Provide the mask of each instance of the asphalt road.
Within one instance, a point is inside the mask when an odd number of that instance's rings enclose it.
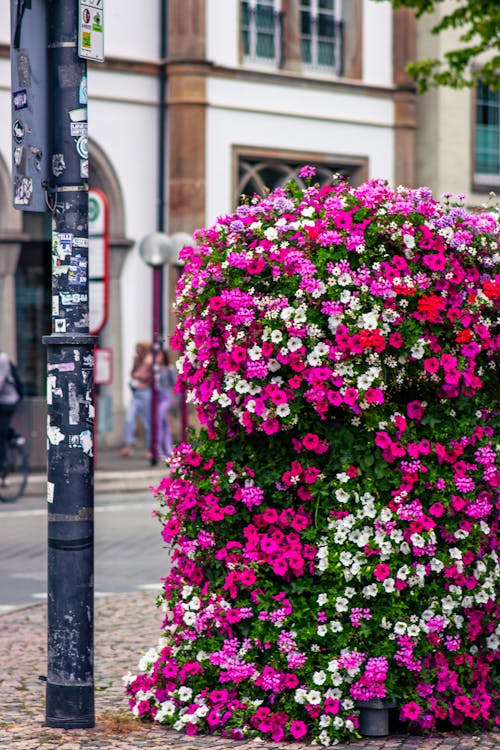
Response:
[[[159,589],[161,585],[160,579],[168,573],[169,555],[161,536],[159,522],[150,515],[155,505],[154,498],[147,492],[118,494],[107,493],[95,497],[95,595]],[[47,588],[46,564],[47,526],[46,503],[39,498],[22,498],[13,504],[0,503],[0,613],[45,600]]]

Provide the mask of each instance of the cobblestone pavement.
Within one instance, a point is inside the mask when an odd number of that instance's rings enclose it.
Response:
[[[168,748],[183,750],[248,750],[253,747],[262,750],[277,750],[281,745],[255,741],[237,742],[204,736],[187,737],[171,730],[139,723],[129,715],[121,677],[129,670],[135,671],[140,653],[158,642],[161,614],[154,605],[154,594],[141,592],[109,596],[95,601],[95,663],[96,727],[90,730],[63,730],[44,727],[44,706],[45,684],[38,677],[46,673],[46,606],[42,604],[0,615],[0,750],[99,750],[132,750],[136,749],[157,750]],[[491,750],[500,748],[500,734],[486,733],[476,736],[457,734],[438,734],[430,738],[395,736],[378,739],[365,738],[347,746],[339,744],[338,749],[359,750]],[[286,750],[303,750],[308,746],[298,743],[289,743]]]

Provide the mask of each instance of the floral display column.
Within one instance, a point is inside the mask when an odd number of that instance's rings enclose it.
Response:
[[[451,727],[474,731],[497,723],[499,635],[498,578],[499,470],[497,460],[499,310],[499,218],[491,212],[468,213],[458,201],[436,202],[427,188],[394,190],[376,179],[354,188],[341,181],[326,187],[313,186],[314,169],[304,166],[301,175],[308,185],[303,191],[293,184],[247,201],[212,226],[196,232],[197,246],[183,250],[186,267],[177,289],[178,327],[171,344],[180,351],[180,379],[197,411],[203,429],[175,450],[167,475],[156,490],[158,516],[172,565],[158,601],[165,615],[159,643],[140,659],[139,673],[126,678],[132,714],[188,733],[216,733],[233,739],[300,740],[327,746],[359,736],[359,708],[367,701],[394,701],[409,732]]]

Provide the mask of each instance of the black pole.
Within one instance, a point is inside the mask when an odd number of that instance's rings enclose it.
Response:
[[[158,178],[157,229],[160,233],[165,231],[166,219],[166,144],[167,130],[166,107],[166,93],[167,87],[166,64],[168,36],[168,5],[167,0],[160,0],[160,58],[159,79],[158,144]],[[153,377],[151,407],[151,465],[156,466],[158,462],[159,449],[158,442],[158,382],[159,365],[157,361],[158,355],[163,346],[164,331],[163,320],[164,292],[164,270],[163,266],[152,268],[152,295],[153,299],[152,314]]]
[[[53,179],[48,192],[53,214],[52,229],[52,334],[42,339],[48,348],[47,398],[48,410],[48,655],[46,697],[46,725],[59,728],[88,728],[94,726],[93,627],[94,613],[93,590],[93,561],[94,539],[93,434],[94,410],[93,397],[94,337],[89,335],[88,275],[88,195],[86,62],[78,57],[78,0],[49,0],[49,54],[52,148],[51,160]]]

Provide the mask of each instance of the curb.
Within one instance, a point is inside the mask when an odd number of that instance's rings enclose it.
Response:
[[[153,486],[157,485],[166,474],[166,467],[152,467],[150,470],[128,471],[121,472],[117,471],[101,471],[97,470],[94,475],[94,489],[96,493],[147,491]],[[28,480],[24,494],[26,496],[40,496],[45,497],[47,490],[47,474],[36,473],[28,475]]]

